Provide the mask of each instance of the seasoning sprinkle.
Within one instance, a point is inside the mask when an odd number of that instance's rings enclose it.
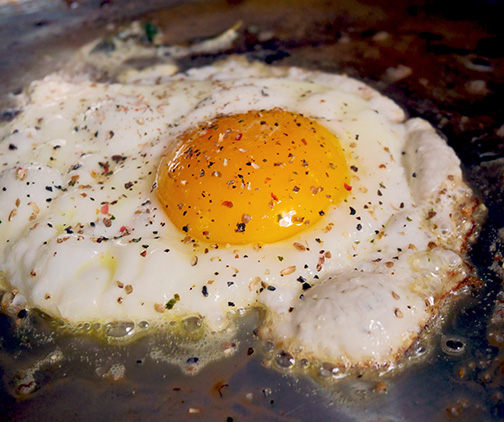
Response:
[[[293,245],[297,250],[302,251],[306,251],[307,249],[304,245],[298,242],[294,242]]]
[[[281,276],[283,276],[291,274],[296,271],[296,266],[290,266],[285,268],[280,271]]]

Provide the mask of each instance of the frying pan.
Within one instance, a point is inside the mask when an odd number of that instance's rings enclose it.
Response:
[[[424,117],[436,127],[461,158],[465,177],[488,208],[488,219],[469,255],[479,282],[456,297],[448,313],[417,343],[407,363],[386,374],[356,373],[335,383],[322,382],[282,369],[267,346],[254,336],[258,315],[250,314],[243,320],[233,356],[217,360],[191,377],[171,362],[152,358],[150,351],[156,347],[175,347],[162,333],[151,333],[132,343],[106,342],[92,336],[69,334],[55,326],[55,322],[34,311],[22,312],[15,318],[0,314],[0,420],[107,421],[111,420],[300,421],[316,420],[347,421],[499,421],[504,419],[504,305],[502,253],[504,241],[503,185],[504,163],[504,35],[500,21],[504,13],[503,1],[405,1],[241,0],[180,1],[174,0],[24,0],[0,2],[0,118],[6,122],[16,114],[10,94],[62,65],[76,48],[97,37],[113,33],[120,25],[136,19],[162,28],[166,44],[190,43],[216,35],[241,21],[240,35],[231,48],[216,54],[196,54],[179,62],[180,67],[201,66],[234,52],[274,65],[292,65],[346,74],[366,82],[401,105],[410,115]]]

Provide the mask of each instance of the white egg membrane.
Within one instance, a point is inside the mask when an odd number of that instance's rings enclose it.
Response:
[[[211,331],[225,328],[231,315],[258,305],[268,312],[260,333],[294,355],[349,366],[387,365],[396,360],[437,312],[437,302],[466,278],[466,266],[461,255],[474,224],[472,214],[477,204],[470,189],[463,183],[458,158],[428,123],[420,119],[407,120],[399,106],[364,84],[347,77],[299,69],[270,67],[236,58],[169,77],[155,72],[155,68],[122,84],[102,84],[89,81],[69,82],[56,73],[32,84],[25,96],[21,115],[0,129],[0,270],[4,273],[3,290],[16,293],[29,305],[70,323],[128,320],[157,322],[199,314]],[[273,244],[218,247],[191,242],[170,222],[157,201],[155,187],[157,166],[164,152],[175,145],[180,134],[219,115],[278,107],[305,115],[330,129],[339,139],[349,165],[352,189],[347,199],[330,210],[320,224],[298,236]],[[165,305],[174,298],[179,299],[170,310]],[[294,247],[295,241],[306,248]]]

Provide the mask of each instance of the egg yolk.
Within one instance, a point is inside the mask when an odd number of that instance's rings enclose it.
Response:
[[[166,154],[159,165],[157,179],[157,193],[164,210],[175,225],[192,238],[216,244],[257,244],[272,243],[298,234],[319,221],[327,212],[329,207],[343,200],[348,193],[348,168],[342,149],[336,136],[317,122],[302,115],[277,109],[266,111],[250,111],[246,113],[222,116],[183,135],[175,152]]]

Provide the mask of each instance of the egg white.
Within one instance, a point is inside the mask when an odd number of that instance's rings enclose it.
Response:
[[[463,183],[458,158],[427,122],[419,119],[407,120],[400,107],[362,83],[346,77],[292,68],[275,68],[235,58],[214,65],[170,76],[137,73],[123,84],[100,84],[89,81],[69,82],[57,74],[31,84],[21,115],[1,129],[0,156],[0,269],[5,275],[4,290],[16,289],[29,305],[71,323],[128,319],[158,321],[200,314],[209,330],[225,328],[230,316],[255,305],[268,310],[261,335],[300,355],[347,365],[387,364],[406,348],[434,313],[434,304],[468,275],[461,254],[473,225],[472,213],[476,205],[471,190]],[[296,237],[272,244],[219,247],[189,242],[163,213],[155,193],[156,169],[163,154],[175,145],[180,134],[219,115],[274,108],[300,113],[318,121],[338,137],[350,168],[352,189],[347,199],[330,210],[320,224]]]

